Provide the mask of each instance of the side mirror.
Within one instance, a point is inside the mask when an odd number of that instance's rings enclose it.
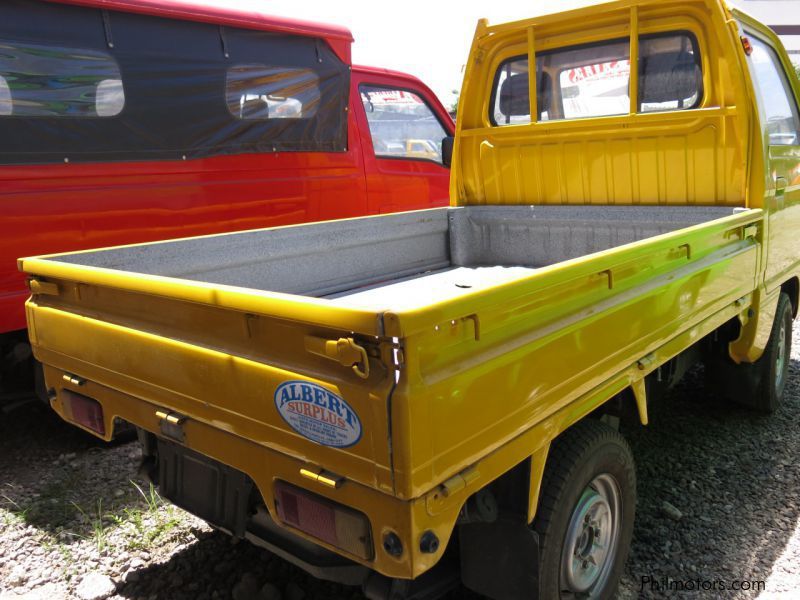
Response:
[[[453,151],[454,141],[454,136],[448,136],[442,139],[442,162],[444,166],[449,168],[451,167]]]
[[[776,132],[768,134],[769,142],[769,146],[780,145],[796,145],[798,142],[798,132]]]

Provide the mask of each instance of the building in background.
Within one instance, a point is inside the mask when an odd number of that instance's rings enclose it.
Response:
[[[770,27],[779,35],[791,58],[795,65],[800,66],[800,0],[732,0],[732,4],[736,5]]]

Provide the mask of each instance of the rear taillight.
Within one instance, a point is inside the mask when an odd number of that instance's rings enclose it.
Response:
[[[364,514],[297,487],[280,481],[275,484],[275,498],[278,515],[283,522],[331,545],[366,560],[373,559],[373,545],[369,521]]]
[[[62,388],[61,395],[66,413],[75,422],[101,435],[105,435],[105,427],[102,407],[99,402],[91,398],[70,391]]]

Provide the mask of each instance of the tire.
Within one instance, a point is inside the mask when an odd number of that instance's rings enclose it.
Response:
[[[585,420],[573,426],[553,442],[546,466],[538,510],[533,526],[540,539],[540,598],[554,599],[579,598],[583,600],[608,599],[613,597],[628,555],[635,517],[636,485],[634,460],[629,445],[619,433],[601,421]],[[603,544],[608,548],[604,553],[600,548]]]
[[[787,294],[781,293],[779,299],[769,339],[763,354],[756,362],[736,364],[726,355],[707,365],[712,386],[733,402],[766,414],[771,414],[781,407],[789,369],[793,319],[793,310],[791,301]]]

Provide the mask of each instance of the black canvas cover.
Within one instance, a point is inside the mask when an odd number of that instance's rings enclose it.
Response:
[[[252,152],[313,151],[337,152],[346,150],[349,70],[322,39],[27,0],[5,0],[0,3],[0,164],[171,159],[187,159]]]

